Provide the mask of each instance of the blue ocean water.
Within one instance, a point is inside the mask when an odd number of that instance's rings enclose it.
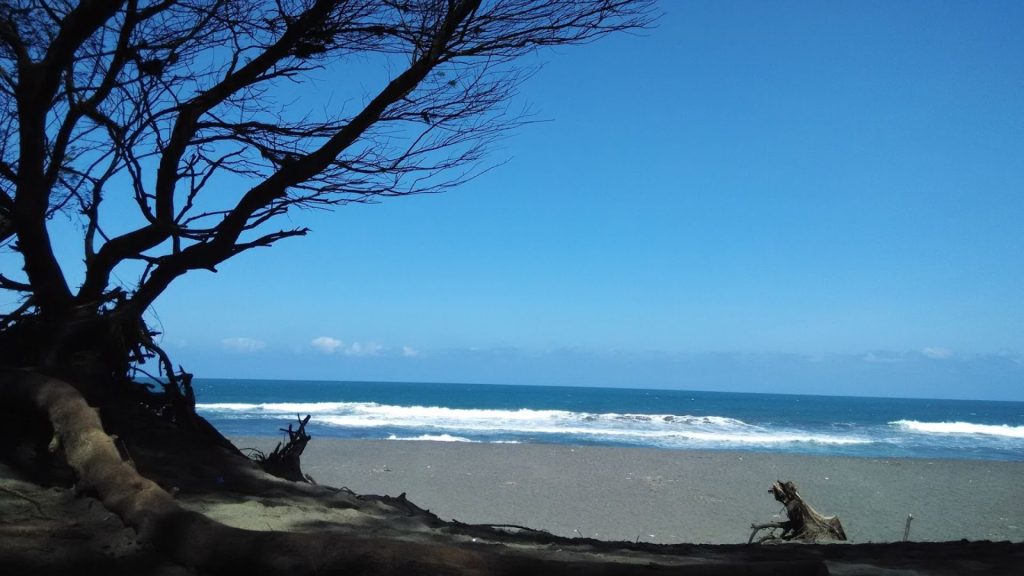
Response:
[[[512,443],[564,443],[581,445],[632,446],[671,449],[724,449],[828,455],[971,459],[1024,461],[1024,402],[1004,402],[730,393],[667,390],[458,384],[196,379],[195,384],[199,412],[228,436],[271,436],[294,421],[297,415],[313,415],[308,428],[313,437]]]

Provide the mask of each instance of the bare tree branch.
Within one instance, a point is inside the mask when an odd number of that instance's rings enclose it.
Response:
[[[644,28],[652,20],[652,0],[120,0],[84,0],[76,5],[20,0],[0,5],[0,239],[16,233],[35,310],[60,315],[82,310],[127,317],[140,316],[175,279],[194,269],[213,269],[236,254],[307,233],[306,228],[280,229],[274,222],[295,208],[322,208],[450,189],[502,163],[487,158],[490,147],[514,128],[532,121],[528,113],[509,106],[530,70],[517,63],[541,47],[589,42],[610,33]],[[86,267],[83,285],[71,292],[47,234],[46,220],[59,212],[80,220]],[[359,95],[347,84],[353,66],[377,65],[382,75]],[[121,288],[111,283],[125,262],[145,262],[141,275]],[[107,206],[129,202],[138,207],[135,219],[111,218]],[[309,94],[308,83],[325,79],[339,101]]]

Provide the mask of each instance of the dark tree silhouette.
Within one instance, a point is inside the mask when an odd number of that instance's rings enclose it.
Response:
[[[614,32],[639,29],[651,23],[650,0],[186,0],[8,0],[0,4],[0,248],[20,257],[22,270],[2,270],[0,285],[10,304],[0,318],[0,408],[3,456],[49,481],[67,475],[140,530],[165,534],[225,533],[182,513],[156,483],[188,487],[210,482],[244,484],[246,459],[195,412],[189,374],[171,362],[143,315],[171,284],[193,270],[211,270],[242,252],[306,234],[306,228],[280,227],[281,217],[297,208],[328,207],[445,190],[485,171],[487,146],[526,118],[510,109],[510,99],[530,70],[522,61],[542,47],[584,43]],[[80,224],[81,263],[60,262],[50,238],[49,222],[60,215]],[[317,101],[309,87],[316,78],[353,89],[343,102]],[[167,545],[174,556],[200,565],[224,559],[188,556],[177,543]],[[377,86],[360,74],[352,69],[381,71]]]
[[[0,10],[0,238],[23,258],[24,277],[11,273],[0,278],[3,289],[23,294],[22,306],[3,315],[4,364],[31,367],[75,380],[78,388],[117,386],[140,360],[155,356],[172,387],[184,385],[142,321],[143,314],[174,280],[193,270],[212,270],[236,254],[308,232],[305,228],[275,228],[278,217],[297,207],[329,206],[444,190],[480,173],[487,145],[524,119],[506,108],[524,74],[515,62],[542,46],[583,43],[611,32],[639,28],[648,23],[649,3],[635,0],[478,1],[432,0],[302,0],[259,2],[234,0],[34,2],[5,3]],[[295,106],[295,89],[319,73],[349,86],[345,64],[377,65],[389,74],[361,105]],[[85,280],[73,290],[51,244],[46,222],[60,212],[81,221]],[[131,202],[138,210],[135,223],[111,219],[106,208]]]

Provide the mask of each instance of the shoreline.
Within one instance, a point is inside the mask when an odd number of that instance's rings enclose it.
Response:
[[[781,507],[766,491],[775,479],[794,481],[804,499],[822,514],[839,516],[852,543],[877,543],[901,541],[908,513],[914,516],[909,539],[916,541],[984,540],[1024,542],[1024,510],[1018,505],[1024,498],[1024,463],[983,460],[900,459],[801,455],[732,451],[693,451],[542,444],[484,444],[449,442],[339,439],[316,437],[303,454],[303,470],[321,484],[348,488],[360,494],[407,495],[409,500],[449,521],[524,525],[562,536],[657,543],[745,544],[751,523],[777,521]],[[235,437],[236,446],[271,450],[277,437]]]

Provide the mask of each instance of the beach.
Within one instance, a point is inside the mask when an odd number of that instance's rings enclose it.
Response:
[[[696,451],[533,444],[488,444],[315,438],[304,455],[305,469],[322,484],[348,488],[365,496],[302,484],[286,490],[274,481],[258,493],[171,490],[182,509],[201,513],[223,526],[268,533],[266,540],[300,542],[302,549],[328,545],[319,561],[343,562],[349,545],[402,551],[381,556],[403,562],[410,546],[434,550],[442,559],[454,554],[496,553],[492,567],[507,567],[507,562],[569,562],[580,573],[614,573],[612,566],[657,564],[680,574],[779,573],[866,575],[882,574],[929,575],[1017,574],[1024,558],[1021,530],[1021,462],[819,457],[744,452]],[[199,572],[175,563],[90,496],[73,488],[47,487],[27,482],[17,471],[0,464],[0,564],[13,574],[64,574],[72,566],[83,573],[192,575]],[[840,515],[852,545],[746,546],[750,523],[776,520],[780,507],[768,496],[767,485],[777,478],[796,480],[804,498],[822,513]],[[234,438],[239,446],[271,450],[276,438]],[[562,539],[519,529],[490,530],[473,524],[521,525],[570,538]],[[901,539],[908,511],[914,514],[910,543],[886,544]],[[440,518],[469,524],[444,524],[418,507],[430,508]]]
[[[768,486],[777,479],[794,481],[804,499],[822,514],[839,516],[852,543],[901,541],[908,514],[914,514],[909,539],[919,541],[984,540],[1024,542],[1024,463],[994,461],[860,458],[719,451],[690,451],[560,445],[328,439],[314,438],[303,456],[303,469],[319,483],[349,489],[361,494],[406,495],[409,500],[443,518],[472,523],[524,525],[562,536],[661,543],[745,544],[752,524],[780,520],[781,506],[768,495]],[[272,450],[276,438],[234,438],[237,446]]]

